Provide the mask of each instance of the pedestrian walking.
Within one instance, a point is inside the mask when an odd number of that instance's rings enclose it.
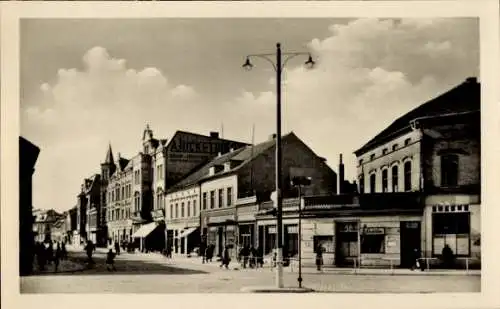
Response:
[[[114,261],[116,254],[112,251],[114,250],[110,249],[109,250],[107,254],[106,262],[107,270],[110,271],[116,271],[115,264],[114,266]]]
[[[65,242],[62,242],[61,247],[61,254],[62,252],[61,256],[62,260],[66,260],[67,258],[67,251]]]
[[[222,256],[221,263],[220,267],[224,267],[223,266],[227,269],[229,268],[229,264],[231,260],[229,254],[228,246],[227,245],[224,249]]]
[[[120,246],[118,241],[115,241],[114,245],[115,249],[116,255],[120,255]]]
[[[257,253],[257,266],[260,266],[262,269],[264,262],[263,255],[263,251],[262,247],[258,246],[257,251],[256,249]]]
[[[62,254],[62,252],[61,247],[59,243],[57,243],[55,252],[54,257],[54,272],[57,272],[58,270],[59,265]]]
[[[86,247],[85,245],[85,249],[87,256],[89,265],[90,264],[95,264],[93,260],[92,255],[94,253],[95,249],[95,247],[93,243],[89,240],[87,243]]]
[[[320,271],[322,270],[323,260],[323,254],[324,250],[323,246],[319,243],[316,250],[316,262],[317,270]]]

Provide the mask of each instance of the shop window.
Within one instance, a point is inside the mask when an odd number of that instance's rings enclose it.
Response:
[[[392,167],[392,192],[398,192],[398,182],[399,181],[398,174],[398,166],[396,165]]]
[[[376,187],[376,174],[374,173],[370,175],[370,193],[375,193]]]
[[[470,213],[458,212],[452,213],[434,213],[432,218],[433,248],[433,255],[438,256],[442,254],[442,251],[445,245],[448,245],[454,254],[458,256],[470,256]]]
[[[382,172],[382,192],[387,192],[388,190],[388,170],[386,169],[385,168]]]
[[[411,191],[412,185],[412,179],[411,181],[412,175],[412,170],[411,161],[407,161],[404,165],[404,190],[407,191]]]
[[[334,237],[332,236],[321,235],[320,235],[313,236],[314,253],[316,253],[319,244],[321,244],[324,250],[323,254],[324,253],[334,253]],[[353,254],[357,255],[357,251]]]
[[[452,154],[448,154],[450,155],[445,155],[441,156],[441,186],[457,186],[458,182],[458,171],[459,167],[458,162],[458,155]]]

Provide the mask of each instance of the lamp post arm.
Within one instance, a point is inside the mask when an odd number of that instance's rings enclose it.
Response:
[[[282,55],[286,56],[283,62],[281,69],[283,70],[285,67],[288,61],[296,57],[296,56],[303,55],[309,55],[309,53],[301,52],[296,52],[294,53],[283,53]]]
[[[275,71],[276,71],[277,73],[278,69],[275,63],[268,57],[271,56],[275,56],[274,52],[273,54],[255,54],[247,55],[247,58],[253,58],[251,57],[259,58],[263,59],[270,63]]]

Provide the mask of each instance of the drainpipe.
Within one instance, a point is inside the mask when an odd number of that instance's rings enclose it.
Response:
[[[421,234],[424,233],[423,241],[424,245],[423,247],[426,258],[427,256],[427,245],[428,241],[426,236],[428,235],[426,231],[428,222],[426,221],[425,212],[425,185],[424,187],[425,181],[425,176],[424,171],[425,173],[424,163],[425,165],[424,151],[425,141],[428,139],[425,136],[421,122],[417,119],[410,121],[410,124],[412,131],[418,131],[420,134],[420,148],[419,169],[420,175],[419,180],[420,184],[419,193],[420,191],[419,197],[422,198],[422,202],[424,211],[422,218],[422,223],[426,223],[421,225]]]

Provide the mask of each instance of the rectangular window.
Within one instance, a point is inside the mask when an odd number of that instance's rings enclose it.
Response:
[[[221,208],[223,207],[223,189],[219,189],[218,192],[218,207]]]
[[[232,187],[228,187],[230,188],[227,188],[227,205],[228,207],[232,205],[233,196],[232,195]]]
[[[203,210],[206,210],[207,208],[207,192],[204,192],[203,195]]]
[[[210,192],[210,209],[214,209],[215,205],[215,192],[214,190]]]
[[[411,161],[409,161],[404,164],[404,190],[407,191],[411,191],[412,187],[412,182],[411,177],[412,179],[412,172]]]
[[[195,199],[193,202],[193,216],[197,216],[197,202]]]
[[[173,204],[170,204],[170,219],[173,219]]]
[[[179,216],[179,206],[176,202],[175,207],[175,218],[178,218]]]
[[[376,174],[374,173],[370,175],[370,193],[375,193],[376,189]]]
[[[398,192],[398,167],[397,165],[392,167],[392,192]]]
[[[387,192],[388,190],[388,169],[384,169],[382,172],[382,190],[383,192]]]
[[[361,253],[366,254],[377,254],[384,253],[385,251],[385,235],[383,234],[367,234],[361,236]]]
[[[181,204],[181,217],[184,218],[185,216],[185,205],[183,201]]]
[[[121,194],[123,200],[125,197],[125,187],[122,187],[121,190]]]
[[[359,193],[364,194],[364,177],[362,174],[359,178]]]
[[[191,215],[191,204],[189,200],[187,203],[187,217],[190,217]]]
[[[458,155],[452,154],[448,154],[450,155],[445,155],[441,156],[441,186],[458,186],[458,178],[459,160]]]

